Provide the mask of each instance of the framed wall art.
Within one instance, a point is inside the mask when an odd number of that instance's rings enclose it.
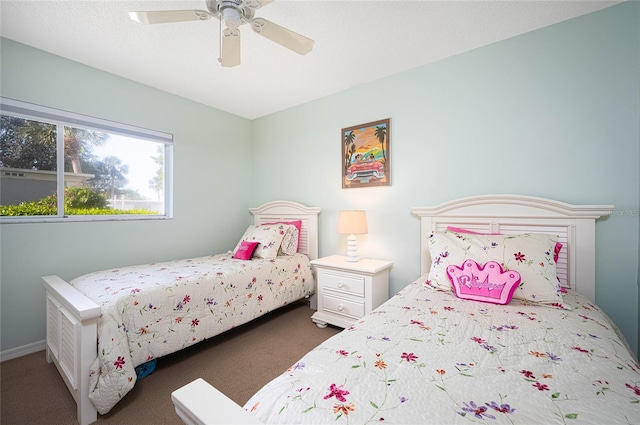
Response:
[[[342,141],[342,188],[357,188],[379,186],[390,186],[390,160],[389,153],[390,142],[389,138],[390,132],[390,118],[341,129]]]

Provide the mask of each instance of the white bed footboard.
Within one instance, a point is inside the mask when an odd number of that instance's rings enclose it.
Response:
[[[77,407],[77,417],[80,425],[87,425],[97,420],[97,411],[89,399],[89,370],[97,355],[97,320],[100,315],[100,307],[56,275],[42,277],[46,293],[46,353],[47,361],[55,364],[69,390],[75,399]]]
[[[174,403],[176,412],[186,425],[258,425],[263,423],[247,412],[240,406],[201,378],[198,379],[174,391],[171,395],[172,402]]]

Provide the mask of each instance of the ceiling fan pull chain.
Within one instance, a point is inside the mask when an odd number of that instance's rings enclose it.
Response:
[[[223,21],[219,20],[219,49],[218,62],[221,63],[222,63],[222,53],[221,55],[222,49],[222,22]]]

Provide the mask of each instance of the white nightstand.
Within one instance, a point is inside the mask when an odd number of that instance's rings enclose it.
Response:
[[[389,287],[389,270],[393,264],[389,261],[362,259],[356,262],[347,262],[345,256],[334,255],[314,260],[310,263],[316,268],[318,311],[312,315],[312,320],[320,327],[325,327],[328,323],[345,328],[351,325],[357,320],[370,312],[388,299]]]

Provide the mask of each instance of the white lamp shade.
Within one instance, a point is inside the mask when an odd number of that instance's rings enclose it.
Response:
[[[357,256],[357,241],[356,234],[366,234],[368,231],[365,211],[361,210],[346,210],[339,212],[337,230],[338,234],[348,234],[347,243],[347,253],[346,260],[350,262],[356,262],[359,260]]]
[[[368,232],[366,216],[366,212],[363,210],[344,210],[339,212],[337,228],[337,233],[342,234],[365,234]]]

